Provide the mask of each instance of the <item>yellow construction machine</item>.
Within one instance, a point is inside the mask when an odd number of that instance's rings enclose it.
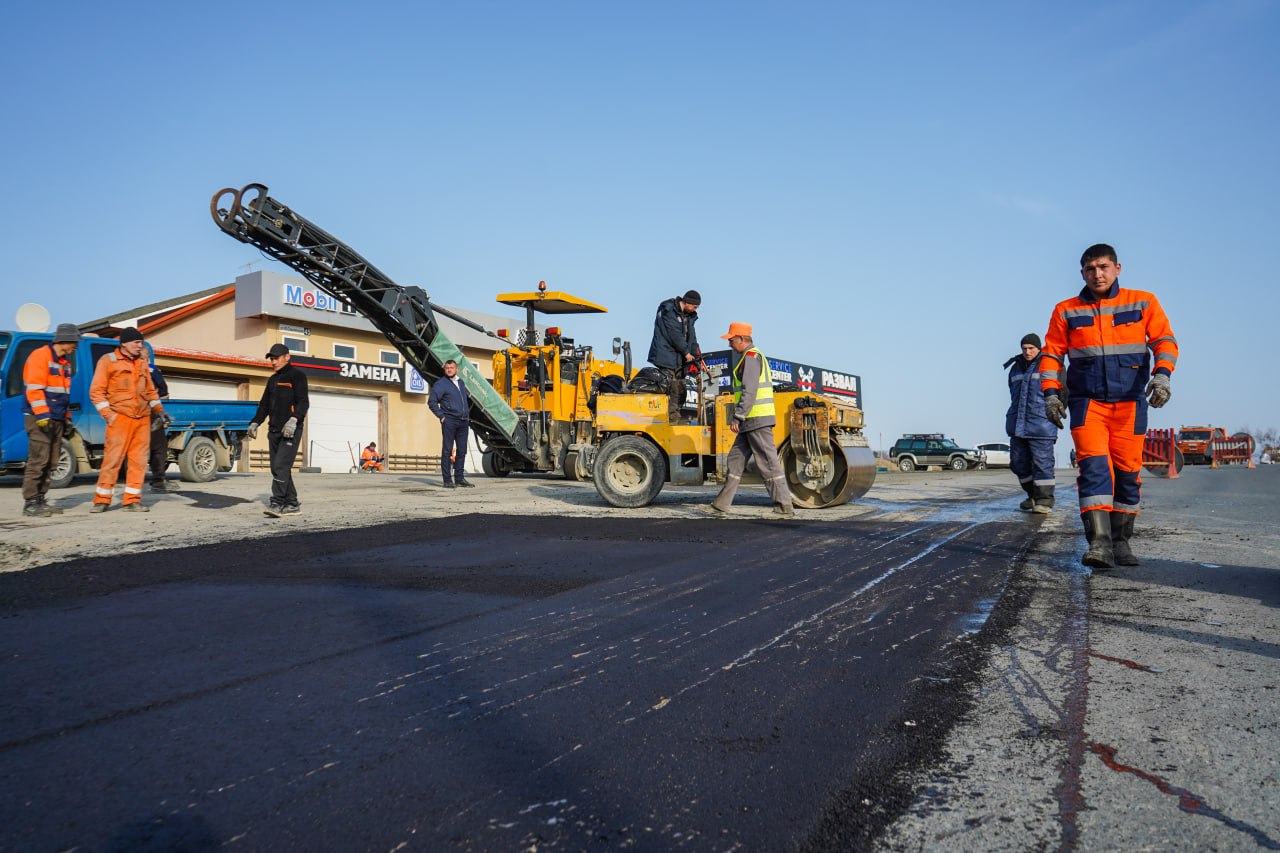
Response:
[[[555,315],[604,312],[603,307],[563,292],[547,291],[541,282],[538,291],[500,294],[497,302],[526,310],[526,327],[513,343],[506,329],[497,332],[512,345],[493,356],[494,388],[524,422],[538,452],[529,458],[496,448],[484,452],[484,471],[499,478],[515,471],[558,471],[571,479],[592,479],[602,499],[617,507],[642,507],[654,501],[666,483],[688,486],[723,480],[735,435],[728,427],[734,406],[732,388],[713,387],[716,377],[704,370],[697,375],[697,405],[692,415],[670,422],[668,394],[627,390],[632,376],[628,345],[614,339],[614,361],[596,358],[590,348],[576,346],[554,325],[538,331],[535,314]],[[777,421],[773,434],[794,501],[799,507],[818,508],[840,505],[867,493],[875,479],[875,457],[862,432],[863,412],[846,400],[783,386],[774,392]],[[753,464],[742,482],[763,483]]]

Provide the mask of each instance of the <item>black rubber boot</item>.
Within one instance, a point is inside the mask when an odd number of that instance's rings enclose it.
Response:
[[[1034,503],[1033,510],[1034,512],[1046,514],[1050,512],[1054,506],[1055,502],[1054,493],[1055,486],[1049,485],[1047,486],[1038,486],[1034,487],[1033,499]]]
[[[1120,566],[1139,566],[1139,561],[1130,546],[1129,541],[1132,536],[1137,514],[1130,513],[1112,512],[1110,516],[1112,541],[1115,563]]]
[[[1019,504],[1019,509],[1023,511],[1031,511],[1035,503],[1035,488],[1032,482],[1028,481],[1021,484],[1028,497]]]
[[[1115,563],[1112,541],[1112,534],[1109,510],[1092,510],[1080,513],[1089,547],[1082,557],[1082,563],[1092,568],[1101,569],[1113,568]]]

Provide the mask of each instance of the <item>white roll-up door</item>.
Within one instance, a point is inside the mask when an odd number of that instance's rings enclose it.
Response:
[[[378,441],[378,400],[374,398],[311,391],[309,395],[310,408],[306,419],[308,447],[307,465],[320,468],[323,473],[345,473],[353,466],[352,458],[358,460],[362,449],[371,441]]]
[[[171,399],[238,400],[238,382],[213,380],[200,378],[174,377],[166,374],[165,379]]]

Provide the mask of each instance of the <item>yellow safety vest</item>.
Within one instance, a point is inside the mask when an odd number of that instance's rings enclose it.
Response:
[[[773,388],[770,368],[768,361],[758,349],[753,346],[744,352],[735,369],[735,382],[736,390],[733,398],[736,403],[740,402],[742,395],[742,381],[741,372],[745,363],[745,357],[749,354],[753,353],[760,357],[761,365],[761,374],[754,405],[746,415],[746,419],[775,415]]]

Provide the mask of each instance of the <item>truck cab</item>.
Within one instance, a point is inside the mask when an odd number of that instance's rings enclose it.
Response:
[[[1184,456],[1186,464],[1195,465],[1211,464],[1212,460],[1212,442],[1216,440],[1226,440],[1228,436],[1224,428],[1208,426],[1184,426],[1179,429],[1176,438],[1177,446]]]

